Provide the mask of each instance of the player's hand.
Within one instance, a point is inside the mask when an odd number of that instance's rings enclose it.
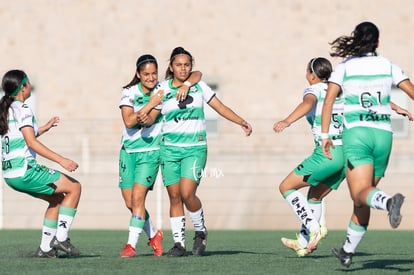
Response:
[[[248,122],[244,121],[242,121],[241,126],[243,131],[245,132],[246,136],[250,136],[252,132],[252,127]]]
[[[322,150],[324,154],[328,159],[332,159],[332,156],[330,150],[331,146],[332,148],[336,148],[335,147],[330,138],[324,138],[326,139],[322,139]]]
[[[176,95],[176,99],[179,101],[184,101],[186,98],[188,94],[189,88],[187,85],[183,84],[178,88],[178,90]]]
[[[75,162],[67,158],[63,158],[59,164],[65,169],[70,172],[74,172],[78,167],[78,164]]]
[[[150,116],[148,114],[140,112],[137,112],[137,116],[136,117],[137,123],[142,124],[140,125],[145,125],[150,122]]]
[[[288,121],[283,120],[282,121],[276,122],[273,127],[273,130],[277,133],[281,132],[286,128],[290,126],[290,123],[286,122]]]
[[[164,95],[164,90],[158,90],[157,92],[151,95],[150,100],[150,104],[154,107],[160,104]]]
[[[400,115],[405,116],[411,121],[413,121],[414,119],[411,113],[407,110],[403,108],[400,107],[396,110],[395,111],[396,113]]]

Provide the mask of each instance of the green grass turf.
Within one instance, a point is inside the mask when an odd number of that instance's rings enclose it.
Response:
[[[32,256],[40,241],[40,230],[0,230],[0,274],[171,274],[301,274],[305,275],[312,274],[414,274],[414,232],[398,230],[378,231],[369,231],[360,245],[351,267],[347,269],[341,266],[336,258],[332,256],[330,251],[332,247],[340,246],[345,236],[345,231],[330,231],[325,239],[321,242],[316,251],[303,258],[298,258],[294,252],[283,247],[280,241],[280,237],[295,237],[295,231],[210,231],[206,255],[202,257],[191,256],[191,252],[193,231],[187,230],[187,248],[189,256],[180,258],[160,257],[154,257],[150,248],[146,245],[147,237],[143,234],[137,248],[138,256],[134,258],[120,258],[119,254],[123,245],[127,239],[127,231],[113,231],[71,230],[71,242],[81,249],[81,256],[76,258],[63,257],[56,259],[39,259]],[[164,234],[164,248],[165,252],[173,245],[171,233],[167,230]]]

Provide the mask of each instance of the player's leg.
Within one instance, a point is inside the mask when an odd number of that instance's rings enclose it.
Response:
[[[59,208],[64,196],[63,194],[54,194],[50,195],[40,195],[39,198],[48,202],[49,204],[45,212],[42,229],[41,243],[35,254],[36,257],[45,258],[54,258],[58,256],[57,250],[51,245],[53,239],[56,235],[58,222],[58,218]]]
[[[185,247],[185,226],[186,221],[183,202],[181,197],[180,188],[180,182],[167,186],[167,191],[169,196],[170,204],[170,223],[174,242],[174,246],[169,251],[167,255],[174,257],[186,256],[187,255]]]
[[[183,200],[193,224],[195,233],[193,247],[192,251],[193,255],[202,256],[206,248],[207,242],[207,230],[205,225],[204,214],[201,201],[196,194],[197,187],[198,187],[197,183],[190,179],[186,178],[182,178],[180,183]]]
[[[59,249],[73,256],[77,256],[80,254],[79,249],[73,246],[70,241],[69,234],[70,229],[76,213],[78,204],[80,199],[81,191],[81,185],[78,181],[71,177],[61,173],[59,180],[55,182],[56,187],[55,193],[61,193],[65,194],[63,199],[59,208],[58,219],[58,226],[56,236],[52,242],[55,248]]]
[[[307,202],[307,200],[299,190],[300,188],[309,186],[309,184],[303,181],[303,176],[297,175],[293,170],[282,182],[279,186],[279,190],[284,198],[290,205],[294,213],[299,220],[307,229],[310,233],[309,235],[310,237],[307,249],[309,252],[315,249],[318,243],[322,238],[322,229],[318,221],[314,216]]]
[[[207,155],[207,149],[204,147],[195,147],[193,148],[185,148],[185,156],[181,162],[182,168],[182,176],[180,180],[180,192],[184,203],[187,209],[193,225],[195,233],[193,247],[192,251],[193,255],[202,256],[205,250],[207,243],[207,230],[205,225],[204,212],[200,198],[195,194],[200,183],[206,163]]]

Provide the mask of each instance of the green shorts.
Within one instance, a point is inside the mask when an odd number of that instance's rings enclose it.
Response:
[[[39,197],[39,195],[51,195],[55,192],[56,188],[55,182],[59,180],[61,173],[58,171],[36,163],[37,162],[33,161],[29,163],[28,168],[24,176],[15,178],[4,178],[5,182],[12,188],[17,191],[28,194],[34,197]]]
[[[179,182],[181,177],[190,179],[199,184],[206,164],[207,154],[207,146],[197,146],[185,147],[169,146],[161,145],[160,153],[161,155],[161,170],[163,178],[164,184],[166,187]]]
[[[323,154],[321,146],[316,146],[314,150],[312,155],[307,158],[300,164],[294,169],[294,173],[304,177],[304,181],[313,186],[316,186],[320,183],[322,183],[334,190],[336,190],[345,178],[345,165],[342,147],[338,145],[331,149],[332,159],[329,159]]]
[[[392,132],[368,127],[353,127],[355,128],[348,129],[344,128],[343,135],[343,143],[345,159],[348,166],[357,167],[366,164],[371,164],[374,168],[374,176],[379,178],[384,176],[386,168],[387,168],[392,146]]]
[[[124,189],[128,189],[132,188],[134,183],[137,183],[145,186],[149,189],[152,190],[155,181],[158,173],[160,161],[160,155],[159,150],[155,150],[144,152],[127,153],[124,149],[121,149],[119,159],[119,188]]]

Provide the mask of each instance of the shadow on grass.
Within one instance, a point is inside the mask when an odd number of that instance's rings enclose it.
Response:
[[[342,269],[343,272],[356,272],[370,270],[375,270],[375,269],[392,272],[413,272],[414,270],[413,266],[414,264],[414,260],[386,260],[380,259],[378,260],[370,260],[359,262],[363,264],[362,265],[362,266],[358,268],[352,268],[352,264],[348,269]],[[367,253],[357,253],[356,256],[370,256],[373,254]],[[402,265],[406,265],[410,266],[406,268],[402,267],[399,267]],[[354,257],[353,260],[355,259]]]
[[[65,254],[63,254],[58,256],[59,259],[71,259],[88,258],[99,258],[102,256],[100,255],[90,255],[82,254],[78,256],[72,256]]]
[[[414,260],[370,260],[363,263],[361,270],[362,269],[366,270],[367,269],[377,269],[402,272],[412,272],[413,270],[412,265],[413,267],[414,261]],[[411,268],[404,268],[396,266],[397,265],[411,265]]]
[[[98,258],[102,256],[96,254],[92,255],[82,254],[78,256],[73,256],[66,254],[61,254],[59,255],[58,255],[57,259],[69,259],[86,258]],[[24,258],[31,258],[48,259],[54,259],[52,258],[46,258],[48,257],[42,258],[36,257],[35,253],[31,252],[30,253],[22,254],[21,257]]]
[[[242,254],[259,255],[275,255],[278,253],[266,253],[260,252],[244,251],[238,250],[230,251],[232,250],[227,250],[225,251],[206,251],[203,253],[203,257],[210,256],[218,256],[233,255]],[[188,255],[192,255],[191,251]]]

